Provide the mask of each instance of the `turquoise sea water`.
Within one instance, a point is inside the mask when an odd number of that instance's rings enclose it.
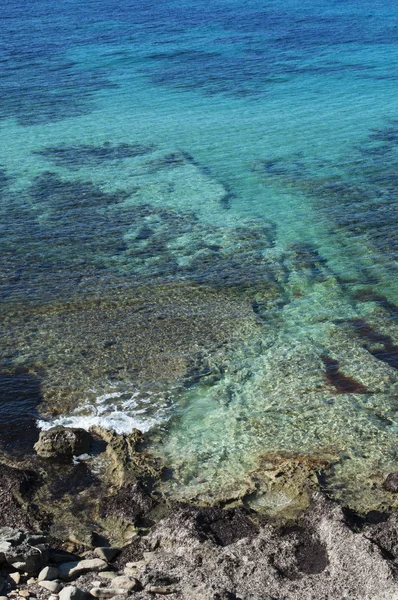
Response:
[[[336,496],[358,504],[380,478],[397,466],[398,352],[397,221],[398,161],[398,19],[393,2],[306,1],[238,3],[234,0],[211,2],[92,2],[32,0],[27,7],[10,0],[2,17],[1,54],[0,158],[1,264],[0,294],[3,320],[0,349],[5,445],[11,448],[10,425],[23,430],[21,445],[35,435],[34,420],[44,427],[59,423],[89,427],[95,423],[125,432],[136,426],[148,432],[148,447],[168,462],[172,476],[165,485],[171,496],[203,498],[243,494],[262,456],[281,454],[330,458],[337,464],[328,486]]]

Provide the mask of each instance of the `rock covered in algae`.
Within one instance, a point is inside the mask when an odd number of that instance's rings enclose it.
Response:
[[[40,433],[39,439],[34,448],[37,454],[43,458],[49,458],[67,462],[72,460],[73,456],[78,456],[87,453],[90,447],[92,441],[92,437],[86,430],[78,428],[68,428],[57,426]]]

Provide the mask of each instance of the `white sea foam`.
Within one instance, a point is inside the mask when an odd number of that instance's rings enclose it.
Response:
[[[40,429],[47,430],[55,426],[60,426],[87,429],[97,426],[107,429],[113,430],[119,434],[129,433],[134,429],[138,429],[144,433],[168,420],[170,404],[164,405],[164,395],[153,392],[148,392],[142,397],[139,391],[118,390],[97,395],[93,401],[88,399],[72,413],[61,415],[49,420],[39,419],[37,424]]]

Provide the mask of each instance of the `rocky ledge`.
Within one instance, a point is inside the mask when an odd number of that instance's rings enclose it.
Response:
[[[139,449],[143,437],[138,431],[126,437],[96,430],[89,444],[98,444],[103,468],[100,478],[87,484],[97,490],[97,503],[86,497],[85,481],[74,496],[64,490],[72,480],[77,485],[74,454],[67,444],[77,444],[80,432],[56,430],[42,434],[36,449],[39,453],[43,441],[46,457],[33,459],[30,468],[13,465],[3,456],[0,486],[0,598],[30,598],[40,600],[90,600],[94,598],[148,600],[164,596],[180,600],[398,600],[398,514],[393,511],[359,515],[329,499],[321,492],[309,487],[306,492],[309,499],[307,508],[293,518],[278,523],[239,501],[231,507],[168,503],[157,492],[154,483],[161,474],[161,466]],[[389,488],[397,477],[391,475],[385,483]]]

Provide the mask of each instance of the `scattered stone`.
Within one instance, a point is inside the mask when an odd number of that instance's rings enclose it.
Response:
[[[398,493],[398,471],[389,474],[383,484],[384,489],[385,489],[390,492],[394,493]]]
[[[36,582],[35,578],[32,577],[28,579],[27,582],[28,585],[32,585],[36,583]]]
[[[148,588],[147,589],[148,593],[153,594],[168,595],[176,593],[177,590],[170,588],[158,587],[152,586]]]
[[[113,588],[103,588],[97,587],[90,590],[90,594],[96,598],[100,598],[109,599],[115,597],[113,596],[122,595],[127,595],[128,593],[126,590]]]
[[[88,572],[96,572],[104,570],[108,567],[107,563],[105,561],[98,558],[99,559],[84,560],[76,562],[63,563],[59,565],[59,576],[61,580],[71,581]]]
[[[47,566],[39,573],[38,577],[38,581],[42,581],[46,580],[51,581],[57,579],[59,575],[59,571],[56,567],[48,566]]]
[[[98,574],[100,578],[111,580],[112,580],[117,577],[117,573],[113,571],[104,571]]]
[[[87,593],[80,589],[74,586],[66,586],[66,587],[62,589],[58,596],[59,600],[86,600],[87,596]]]
[[[50,595],[48,600],[58,600],[58,595]]]
[[[112,581],[112,585],[115,587],[120,588],[129,592],[132,591],[136,591],[140,589],[141,585],[137,579],[124,576],[116,576]]]
[[[77,428],[65,428],[61,426],[57,426],[45,431],[40,432],[39,440],[34,446],[36,453],[43,458],[49,458],[59,460],[63,462],[71,462],[74,456],[79,456],[88,452],[92,441],[92,435],[83,429]]]
[[[14,572],[9,574],[10,579],[17,585],[20,583],[21,578],[21,574],[18,572]],[[0,586],[1,588],[1,584]]]
[[[6,596],[0,596],[0,600],[8,600],[8,597]]]
[[[44,580],[38,582],[38,585],[47,590],[55,594],[58,594],[62,588],[62,584],[60,582],[55,580],[51,581]]]
[[[97,547],[94,552],[100,558],[107,561],[107,562],[111,562],[116,556],[120,551],[120,549],[118,548],[106,547]]]
[[[27,590],[18,590],[20,591],[18,593],[20,597],[28,598],[30,596],[30,592]]]

